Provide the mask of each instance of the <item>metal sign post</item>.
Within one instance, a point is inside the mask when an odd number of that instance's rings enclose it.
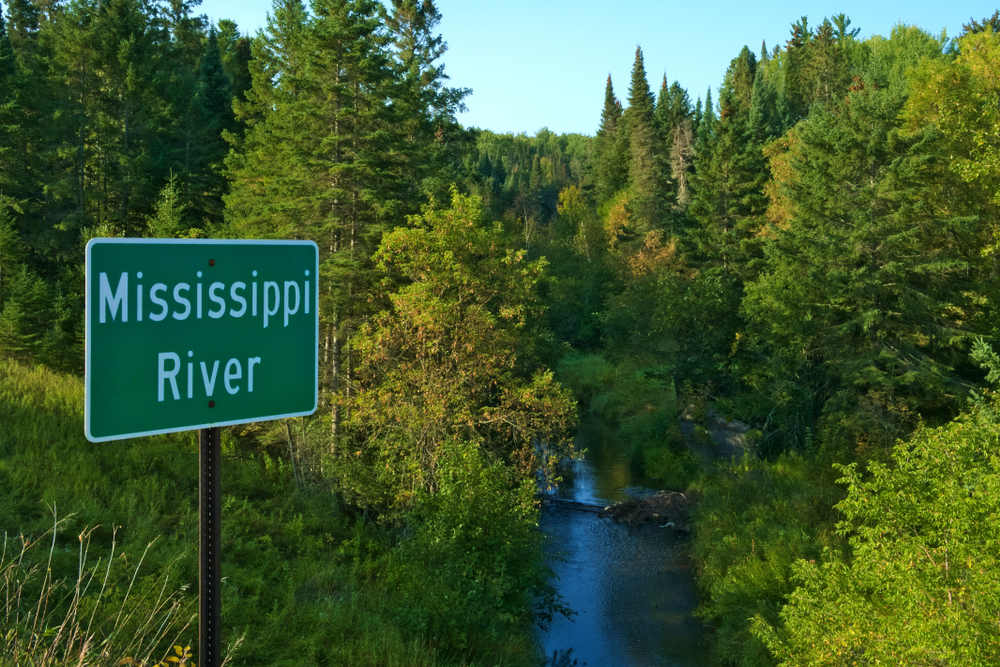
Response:
[[[221,426],[307,415],[316,411],[318,392],[318,246],[306,241],[131,239],[92,239],[86,247],[86,312],[85,435],[91,443],[199,429],[199,552],[199,667],[221,667],[221,487],[220,482]]]
[[[220,621],[221,601],[221,475],[220,468],[221,426],[199,430],[199,513],[200,535],[199,543],[200,561],[199,594],[199,665],[203,667],[220,667],[221,625]]]

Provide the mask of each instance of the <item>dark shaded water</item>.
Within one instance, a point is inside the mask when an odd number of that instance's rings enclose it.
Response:
[[[697,603],[693,577],[681,552],[682,542],[672,530],[651,526],[631,529],[591,513],[562,509],[555,503],[546,503],[542,513],[542,528],[551,538],[550,549],[563,554],[564,560],[551,563],[558,578],[557,587],[566,604],[578,613],[571,621],[559,616],[539,637],[547,656],[572,650],[570,663],[593,667],[704,667],[714,664],[703,641],[704,626],[690,615]],[[576,440],[577,447],[588,451],[585,461],[576,462],[572,480],[562,485],[557,495],[584,503],[606,504],[625,499],[624,489],[631,487],[659,488],[628,464],[626,443],[620,443],[601,420],[590,418],[581,423]]]

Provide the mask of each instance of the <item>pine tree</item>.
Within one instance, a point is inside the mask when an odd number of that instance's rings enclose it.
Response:
[[[761,151],[762,143],[752,119],[753,80],[746,80],[756,74],[756,59],[745,46],[729,67],[720,94],[720,116],[711,135],[699,149],[690,213],[699,222],[699,230],[696,234],[696,242],[703,259],[742,279],[748,278],[749,262],[761,252],[754,247],[766,204],[763,187],[767,179],[767,164]]]
[[[181,237],[188,228],[185,219],[185,206],[181,198],[176,177],[172,176],[161,191],[159,200],[156,205],[155,214],[147,219],[148,237],[167,239]]]
[[[800,20],[792,25],[791,36],[786,45],[786,62],[783,70],[784,78],[782,87],[786,98],[787,114],[786,126],[790,127],[807,114],[810,102],[810,92],[807,80],[810,53],[809,44],[813,35],[808,26],[807,18],[803,16]]]
[[[185,202],[201,225],[222,222],[222,198],[225,192],[225,179],[221,172],[223,160],[228,151],[228,145],[222,135],[226,132],[233,132],[236,128],[232,107],[232,93],[231,82],[224,70],[216,32],[211,27],[199,67],[196,94],[192,116],[196,124],[197,133],[192,137],[196,145],[188,149],[188,168],[185,178],[187,195]]]
[[[18,192],[15,165],[16,165],[17,136],[20,131],[20,123],[18,117],[19,98],[21,97],[21,83],[12,45],[8,35],[2,9],[0,7],[0,195],[14,196]]]
[[[18,216],[21,231],[31,246],[40,252],[45,252],[55,234],[52,228],[56,221],[36,222],[45,196],[47,173],[42,155],[46,133],[50,131],[48,119],[54,98],[45,76],[45,67],[52,53],[41,33],[43,11],[31,0],[13,0],[7,4],[8,13],[0,37],[0,81],[0,152],[0,194],[12,197],[18,201],[22,214]]]
[[[669,155],[671,147],[673,129],[675,125],[675,120],[673,117],[670,95],[670,91],[667,80],[666,74],[664,74],[655,107],[655,117],[657,132],[660,138],[661,152],[665,155]]]
[[[723,107],[721,115],[725,116],[731,112],[741,112],[749,109],[751,102],[752,92],[757,70],[757,61],[755,56],[745,45],[737,56],[731,63],[725,79],[724,87],[728,89],[730,93],[727,97],[730,103]]]
[[[224,69],[230,80],[232,94],[241,101],[246,101],[246,91],[250,89],[252,82],[249,67],[251,56],[250,39],[240,34],[237,24],[230,20],[223,19],[219,21],[217,39]]]
[[[253,85],[246,104],[238,105],[241,116],[249,125],[245,141],[226,161],[232,191],[226,197],[229,232],[249,237],[314,239],[321,247],[321,271],[329,288],[321,296],[324,326],[321,376],[326,398],[350,387],[351,361],[344,353],[345,343],[369,308],[365,293],[373,271],[369,259],[384,230],[401,220],[407,188],[401,156],[405,149],[401,120],[393,103],[387,104],[399,90],[390,52],[390,35],[381,27],[377,3],[370,0],[315,0],[311,20],[298,0],[279,0],[263,37],[255,43],[257,60],[252,66]],[[341,416],[334,412],[334,432],[338,430]]]
[[[810,43],[810,57],[808,63],[808,72],[810,95],[811,101],[827,103],[844,95],[850,83],[851,77],[846,56],[834,30],[834,26],[828,19],[824,19]],[[846,30],[846,23],[840,30]]]
[[[38,66],[37,59],[40,47],[38,40],[41,13],[37,4],[31,0],[11,0],[7,3],[9,27],[7,31],[18,65],[25,70],[33,71]]]
[[[700,116],[697,116],[697,129],[696,154],[701,158],[706,159],[715,134],[718,121],[712,100],[711,87],[707,92],[704,106]]]
[[[3,84],[0,90],[10,91],[17,68],[16,63],[14,50],[8,34],[2,8],[0,8],[0,84]]]
[[[899,113],[905,97],[896,91],[865,86],[831,109],[819,104],[801,128],[799,153],[793,161],[794,177],[785,186],[796,212],[792,224],[767,248],[766,269],[748,288],[744,309],[767,344],[769,392],[797,393],[803,398],[783,419],[790,437],[799,439],[819,411],[826,442],[850,448],[861,442],[888,447],[912,425],[912,417],[922,411],[954,408],[956,397],[964,393],[954,369],[974,331],[969,331],[979,307],[973,303],[987,278],[987,263],[965,245],[982,235],[977,218],[959,216],[943,207],[929,206],[938,185],[930,178],[940,161],[933,126],[908,136],[899,131]]]
[[[657,227],[663,222],[666,204],[664,158],[656,121],[654,99],[647,80],[641,48],[637,47],[629,92],[629,106],[623,115],[623,123],[628,133],[629,147],[629,184],[633,194],[632,203],[638,233],[642,234]]]
[[[0,309],[4,307],[4,302],[12,290],[15,273],[25,261],[25,250],[20,240],[14,220],[10,213],[11,199],[4,197],[0,197]]]
[[[595,185],[597,204],[601,205],[609,200],[627,184],[626,134],[622,126],[622,107],[614,93],[611,77],[607,77],[604,105],[602,110],[600,127],[597,133],[595,144]]]
[[[163,134],[165,105],[158,86],[159,77],[154,58],[156,51],[155,34],[139,0],[108,0],[95,15],[91,26],[94,52],[93,70],[98,80],[91,107],[96,114],[95,130],[102,139],[95,157],[101,191],[94,217],[96,221],[114,223],[129,232],[136,232],[142,228],[145,215],[151,209],[157,193],[157,183],[164,179],[169,167],[167,157],[157,144]]]
[[[411,188],[404,201],[409,213],[416,213],[425,193],[445,200],[451,180],[448,165],[448,137],[457,132],[456,112],[464,108],[462,100],[471,91],[445,86],[448,77],[440,60],[448,48],[441,36],[435,33],[442,16],[431,0],[392,0],[391,12],[382,11],[383,18],[392,36],[396,64],[398,68],[399,89],[395,94],[398,112],[409,149],[400,156]]]
[[[749,114],[750,129],[754,138],[762,145],[771,139],[779,136],[784,132],[778,108],[777,96],[774,87],[767,79],[763,67],[758,67],[755,77]]]

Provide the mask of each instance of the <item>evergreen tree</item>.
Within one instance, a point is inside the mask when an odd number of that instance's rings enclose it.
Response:
[[[985,32],[988,30],[995,34],[1000,33],[1000,10],[997,10],[991,17],[985,18],[981,21],[970,18],[969,23],[963,24],[962,28],[963,32],[958,37],[963,37],[969,34],[975,34]]]
[[[185,221],[185,207],[182,201],[175,177],[171,176],[168,182],[161,191],[159,200],[156,205],[155,214],[147,219],[148,237],[153,238],[167,239],[180,237],[188,230]]]
[[[139,0],[108,0],[94,16],[91,28],[94,53],[93,71],[97,79],[92,103],[88,106],[96,115],[95,130],[101,138],[95,157],[101,193],[93,219],[100,223],[109,222],[131,232],[141,229],[144,217],[155,201],[157,186],[168,170],[168,156],[157,145],[167,120],[162,116],[166,109],[158,87],[159,76],[154,57],[156,53],[155,34]]]
[[[767,344],[767,393],[787,397],[788,403],[778,409],[788,438],[802,440],[805,430],[822,412],[821,429],[827,443],[843,447],[860,443],[885,448],[912,427],[916,413],[951,408],[961,391],[954,370],[977,318],[977,283],[989,278],[965,244],[982,236],[975,218],[959,216],[943,207],[929,206],[936,185],[928,177],[938,167],[936,131],[932,126],[907,137],[899,131],[899,114],[904,98],[899,93],[865,86],[832,109],[817,105],[801,128],[801,152],[793,159],[794,179],[785,185],[795,211],[793,223],[768,246],[765,271],[748,287],[744,309]]]
[[[824,19],[810,43],[810,57],[808,61],[808,76],[811,101],[827,103],[846,94],[851,78],[846,55],[833,25],[828,19]],[[846,30],[847,24],[843,23],[839,30],[842,32]]]
[[[9,38],[19,66],[30,71],[34,70],[38,65],[36,58],[39,54],[38,36],[40,28],[40,19],[41,13],[37,4],[32,0],[10,0],[6,3],[8,10],[8,26],[7,33]]]
[[[236,23],[230,20],[223,19],[218,22],[218,32],[217,39],[224,69],[230,80],[232,94],[241,101],[246,101],[246,91],[250,89],[252,82],[249,67],[251,56],[251,39],[240,34]]]
[[[671,147],[673,129],[675,124],[673,116],[670,95],[670,91],[665,73],[664,73],[655,107],[655,117],[657,132],[659,136],[661,147],[661,152],[665,155],[669,155]]]
[[[233,114],[231,81],[224,70],[215,30],[211,27],[199,67],[197,94],[194,101],[193,118],[196,122],[197,133],[193,137],[195,145],[187,149],[188,156],[187,171],[184,178],[187,192],[186,203],[201,224],[222,222],[222,198],[225,191],[225,179],[222,173],[223,160],[229,148],[222,134],[236,130],[235,118]]]
[[[739,113],[732,112],[738,103],[730,98],[731,92],[724,89],[721,94],[723,114],[719,121],[711,145],[697,155],[690,212],[700,225],[695,240],[701,257],[710,263],[745,279],[750,269],[749,263],[760,251],[753,248],[766,206],[763,186],[767,179],[767,165],[751,126],[749,110]]]
[[[401,219],[407,187],[400,155],[405,151],[403,124],[392,101],[399,90],[390,51],[391,35],[382,27],[377,3],[370,0],[315,0],[311,21],[298,0],[279,0],[257,48],[257,62],[252,65],[253,85],[246,104],[237,105],[249,126],[244,144],[226,160],[232,190],[226,197],[230,233],[259,238],[307,238],[316,240],[321,247],[321,271],[328,287],[321,297],[324,325],[321,375],[326,399],[350,385],[351,359],[344,356],[344,343],[365,314],[372,267],[369,258],[383,231]],[[333,422],[336,433],[341,419],[335,412]]]
[[[601,205],[610,199],[627,184],[627,170],[626,143],[627,135],[622,126],[622,108],[614,92],[611,78],[609,74],[606,84],[604,104],[602,111],[600,128],[597,133],[595,145],[595,187],[597,204]]]
[[[398,113],[409,148],[399,156],[412,190],[404,197],[413,214],[425,192],[444,200],[448,195],[447,189],[451,182],[447,164],[449,157],[447,138],[459,128],[454,115],[465,107],[462,101],[471,91],[445,86],[448,77],[440,60],[448,46],[435,31],[442,17],[432,0],[393,0],[390,13],[383,10],[383,18],[392,36],[396,64],[399,70],[399,89],[395,94]]]
[[[193,15],[194,9],[201,5],[202,0],[167,0],[156,21],[167,33],[166,37],[170,45],[169,52],[171,67],[176,68],[175,72],[195,72],[204,50],[203,43],[208,21],[204,15]]]
[[[724,117],[731,112],[738,113],[748,110],[751,104],[752,92],[757,70],[757,61],[755,56],[745,45],[737,57],[732,61],[725,77],[724,88],[730,92],[727,98],[729,103],[723,107],[722,113]]]
[[[0,196],[0,309],[3,308],[5,300],[12,290],[15,273],[24,262],[25,258],[25,250],[20,240],[14,220],[9,211],[10,207],[10,199]]]
[[[709,88],[706,94],[705,103],[700,115],[696,115],[697,121],[696,150],[696,155],[701,159],[706,159],[715,134],[718,121],[715,111],[712,99],[711,88]]]
[[[0,84],[3,84],[0,90],[9,91],[11,87],[17,69],[13,47],[8,34],[2,8],[0,8]]]
[[[810,102],[810,92],[807,80],[810,51],[808,47],[812,37],[807,18],[803,16],[800,20],[792,25],[791,36],[786,45],[786,61],[783,70],[784,77],[783,88],[786,99],[788,117],[786,121],[786,126],[792,126],[807,114]]]
[[[0,309],[0,354],[21,359],[30,359],[37,350],[41,338],[47,327],[47,306],[49,301],[46,286],[36,273],[25,264],[21,264],[8,280],[9,287]]]
[[[764,68],[759,67],[756,72],[748,118],[752,135],[761,145],[782,134],[783,127],[778,106],[777,95],[773,85],[766,77]]]
[[[12,45],[8,35],[2,9],[0,7],[0,195],[14,196],[18,189],[15,175],[16,155],[20,125],[18,116],[21,82],[18,76],[18,70]]]
[[[623,123],[628,134],[629,148],[629,183],[632,193],[631,205],[635,216],[636,231],[644,235],[646,231],[657,228],[663,222],[666,203],[666,183],[662,145],[657,128],[654,99],[647,80],[641,49],[637,47],[629,92],[629,106],[623,114]]]
[[[713,134],[697,158],[692,201],[690,212],[700,225],[695,239],[703,258],[743,279],[747,278],[748,264],[760,251],[753,248],[766,206],[763,186],[767,179],[767,164],[761,151],[761,139],[752,122],[752,107],[753,85],[756,78],[756,59],[745,46],[729,67],[720,94],[720,115]]]

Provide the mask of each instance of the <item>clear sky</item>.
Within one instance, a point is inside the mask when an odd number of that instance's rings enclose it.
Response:
[[[885,2],[850,0],[834,3],[805,0],[793,3],[706,0],[436,0],[443,17],[439,28],[450,48],[443,58],[453,86],[472,88],[473,94],[466,99],[468,111],[458,117],[462,124],[496,131],[533,134],[544,126],[557,133],[595,134],[599,123],[607,74],[611,74],[616,94],[625,104],[636,46],[641,46],[651,87],[658,92],[664,73],[688,90],[693,102],[711,86],[714,98],[729,63],[745,44],[759,55],[763,39],[769,49],[788,40],[790,24],[804,15],[816,26],[824,17],[846,12],[862,39],[876,33],[887,36],[898,22],[915,25],[936,35],[945,29],[949,37],[956,37],[965,21],[991,16],[1000,6],[1000,0],[965,0],[960,3],[922,0]],[[254,33],[264,25],[271,0],[203,0],[200,10],[214,20],[230,18],[245,32]]]

